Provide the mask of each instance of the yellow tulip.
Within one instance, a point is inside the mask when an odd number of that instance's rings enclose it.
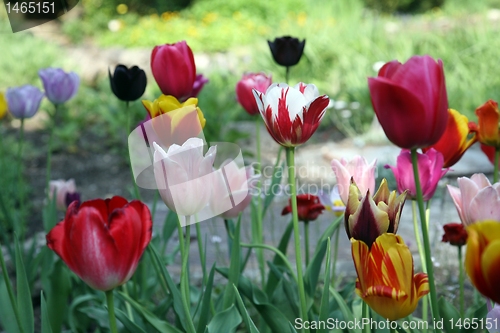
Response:
[[[189,106],[193,106],[196,108],[200,123],[201,127],[204,128],[206,121],[203,114],[201,110],[198,106],[198,98],[190,98],[181,104],[174,96],[168,95],[161,95],[159,98],[153,101],[143,100],[142,102],[144,106],[147,110],[152,118],[154,118],[160,115],[185,107]]]
[[[396,320],[408,316],[416,309],[419,299],[429,292],[427,274],[419,273],[414,275],[413,258],[411,252],[400,236],[390,233],[384,233],[377,238],[370,249],[364,242],[351,238],[352,254],[358,277],[356,284],[356,293],[376,312],[388,320]]]
[[[5,98],[3,93],[0,92],[0,119],[4,117],[6,115],[8,108],[7,102]]]
[[[471,225],[467,229],[468,235],[466,256],[465,261],[465,269],[470,278],[472,283],[477,289],[481,293],[496,303],[500,303],[500,289],[498,286],[498,278],[500,275],[500,221],[486,220],[481,222],[477,222]]]

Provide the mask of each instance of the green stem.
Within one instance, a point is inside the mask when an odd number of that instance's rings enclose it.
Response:
[[[129,107],[129,101],[126,101],[127,113],[127,138],[126,142],[128,142],[128,136],[130,135],[131,131],[131,121],[132,113]],[[135,199],[140,200],[141,200],[141,198],[138,186],[134,178],[133,170],[132,166],[132,162],[131,160],[129,161],[131,172],[132,178],[134,186],[134,193]],[[129,160],[130,158],[130,153],[129,155]]]
[[[494,183],[498,182],[499,180],[499,167],[500,153],[500,149],[496,149],[495,153],[494,166],[494,172],[493,177]]]
[[[189,261],[190,239],[190,216],[186,216],[186,227],[185,242],[181,245],[181,249],[185,246],[184,251],[181,250],[182,254],[181,286],[181,293],[183,306],[187,323],[187,331],[190,333],[196,333],[190,310],[190,296],[189,273],[189,267],[188,265]],[[182,229],[179,238],[180,240],[182,237]],[[180,227],[180,221],[179,224]]]
[[[106,296],[108,311],[110,325],[110,329],[111,333],[118,333],[117,325],[115,316],[114,303],[113,293],[113,289],[105,292]]]
[[[365,318],[369,319],[370,317],[368,304],[366,302],[362,301],[362,320]],[[370,325],[363,325],[362,333],[370,333]]]
[[[19,216],[19,223],[18,228],[14,227],[17,225],[12,226],[20,236],[20,239],[23,240],[24,238],[24,231],[25,227],[24,216],[24,194],[25,190],[22,186],[22,175],[23,163],[22,154],[24,139],[24,118],[21,118],[20,133],[18,152],[17,158],[18,162],[18,189],[19,211],[20,211]]]
[[[458,251],[459,271],[459,279],[460,299],[460,312],[461,318],[465,318],[464,296],[464,270],[462,256],[462,246],[458,246]]]
[[[127,313],[129,318],[133,323],[134,321],[134,319],[131,306],[128,302],[125,302],[126,306]],[[122,289],[125,295],[129,296],[128,289],[126,283],[122,285]]]
[[[155,190],[154,193],[153,203],[151,212],[152,218],[153,222],[154,221],[155,213],[156,213],[157,203],[159,195],[159,191],[157,190]]]
[[[21,320],[17,303],[8,274],[2,250],[2,247],[0,243],[0,263],[5,283],[8,293],[9,297],[16,320],[20,333],[24,333],[24,329]]]
[[[424,207],[424,203],[422,191],[420,182],[418,168],[418,157],[416,149],[412,149],[411,153],[413,168],[415,183],[417,194],[417,199],[419,210],[421,223],[422,235],[424,243],[426,267],[428,276],[430,293],[431,309],[432,318],[436,321],[440,320],[440,316],[439,311],[437,300],[437,296],[434,279],[433,268],[431,254],[431,250],[428,231],[426,219],[426,212]]]
[[[417,202],[414,200],[412,200],[412,209],[413,225],[415,237],[418,249],[420,259],[421,263],[422,271],[427,272],[426,265],[426,261],[425,254],[420,235],[420,231],[418,227],[417,210]],[[426,294],[422,299],[422,318],[424,322],[428,322],[428,304],[429,300]],[[427,329],[423,326],[422,333],[426,333]]]
[[[333,256],[333,261],[331,271],[331,286],[335,288],[336,271],[336,267],[338,255],[338,249],[340,230],[340,222],[335,230],[335,232],[334,236],[335,240]]]
[[[390,329],[390,333],[397,333],[398,331],[394,328],[393,328],[391,324]]]
[[[263,227],[262,204],[262,198],[260,194],[262,185],[262,175],[257,181],[257,220],[257,239],[258,243],[264,243],[263,236]],[[256,123],[256,138],[257,160],[257,174],[261,175],[261,149],[260,126],[260,119],[257,119],[255,123]],[[256,253],[257,255],[258,262],[261,278],[262,291],[265,289],[265,261],[263,252],[260,248]]]
[[[285,79],[285,81],[288,85],[289,83],[289,78],[290,68],[288,65],[286,68]]]
[[[47,195],[49,195],[49,186],[51,175],[51,158],[52,154],[53,134],[57,115],[59,110],[59,105],[54,103],[55,111],[51,116],[49,132],[49,139],[47,148],[46,177],[46,182],[45,186]]]
[[[302,259],[300,241],[299,226],[297,204],[295,171],[294,152],[295,147],[286,147],[289,182],[291,193],[292,217],[294,233],[295,252],[296,260],[297,278],[298,282],[300,305],[300,314],[302,319],[307,322],[308,320],[307,306],[304,285],[302,267]],[[303,331],[309,332],[308,328]]]
[[[305,258],[306,268],[309,264],[309,223],[310,222],[306,221],[304,223],[304,234],[305,242],[304,246],[305,254]]]
[[[199,223],[195,223],[196,230],[198,247],[201,264],[202,268],[203,276],[203,283],[205,286],[207,282],[206,265],[206,260],[204,253],[202,236],[201,229]]]

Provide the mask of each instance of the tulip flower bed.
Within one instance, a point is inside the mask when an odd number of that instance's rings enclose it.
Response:
[[[121,64],[109,70],[109,98],[120,99],[125,114],[130,177],[122,186],[133,189],[126,195],[111,194],[105,198],[81,198],[74,181],[52,179],[53,135],[81,88],[78,74],[51,67],[38,70],[41,89],[31,83],[10,87],[0,97],[0,111],[20,120],[18,151],[12,161],[18,166],[15,181],[21,187],[25,124],[38,112],[43,99],[49,104],[44,203],[42,218],[45,238],[42,245],[28,238],[25,211],[26,192],[17,191],[12,199],[0,192],[0,211],[3,218],[0,231],[0,325],[5,332],[214,332],[438,332],[499,331],[500,292],[495,283],[500,263],[499,165],[500,161],[500,113],[497,102],[488,99],[478,106],[472,119],[451,108],[454,102],[447,94],[446,63],[425,54],[385,63],[373,77],[364,77],[373,111],[389,141],[401,149],[394,165],[387,165],[397,181],[393,189],[385,179],[375,179],[376,162],[361,157],[333,159],[330,165],[338,183],[327,191],[306,194],[299,191],[297,175],[303,171],[296,166],[296,153],[313,137],[331,107],[331,98],[313,83],[291,82],[291,76],[311,42],[286,35],[266,41],[271,57],[281,71],[277,73],[243,73],[234,89],[239,105],[254,118],[257,145],[253,160],[245,160],[240,147],[234,143],[204,137],[209,122],[200,106],[201,93],[211,82],[197,69],[192,50],[186,41],[155,46],[151,51],[152,81],[139,66]],[[433,200],[439,181],[473,144],[479,144],[495,168],[492,179],[481,173],[457,179],[458,186],[448,185],[448,192],[462,222],[445,225],[443,240],[456,247],[459,279],[458,308],[440,296],[429,233],[429,202]],[[228,264],[207,265],[207,248],[211,246],[200,226],[212,218],[225,226]],[[270,242],[265,222],[276,194],[271,189],[281,187],[289,202],[281,210],[285,227],[278,243]],[[265,128],[279,149],[270,179],[263,179],[260,128]],[[355,276],[339,281],[338,254],[339,237],[348,237]],[[414,233],[419,253],[411,253],[408,240],[398,234],[403,210],[413,206]],[[322,214],[331,214],[331,222],[311,244],[311,224]],[[197,248],[202,275],[198,281],[194,276],[190,248]],[[160,92],[153,100],[141,99],[148,85],[158,85]],[[134,124],[132,106],[142,104],[144,121]],[[158,205],[165,205],[169,212],[160,226],[155,219]],[[467,278],[474,288],[475,300],[465,300],[464,285]],[[242,241],[242,224],[251,224],[251,242]],[[152,191],[152,202],[145,201],[139,189]],[[256,261],[258,277],[249,274],[251,260]],[[284,76],[285,82],[272,82],[275,76]]]

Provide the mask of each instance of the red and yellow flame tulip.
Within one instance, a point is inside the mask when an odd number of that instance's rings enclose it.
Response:
[[[489,146],[493,146],[498,149],[500,148],[500,128],[499,130],[500,113],[497,101],[489,100],[481,106],[477,108],[475,112],[478,118],[478,138],[480,142],[484,144]]]
[[[480,293],[489,298],[496,303],[500,303],[500,288],[498,288],[498,276],[500,276],[500,221],[486,220],[470,225],[467,229],[468,235],[466,256],[465,261],[465,269],[470,278],[472,283]]]
[[[356,284],[356,293],[376,312],[388,320],[396,320],[408,316],[416,309],[419,299],[429,292],[429,287],[427,275],[423,273],[414,274],[413,258],[409,249],[400,236],[390,233],[385,233],[378,237],[370,249],[364,242],[351,239],[352,256],[358,277]]]
[[[452,166],[459,161],[467,149],[471,147],[477,140],[477,126],[474,122],[470,122],[466,116],[453,109],[448,109],[448,114],[449,114],[447,126],[445,131],[438,142],[432,146],[422,149],[424,153],[433,148],[443,154],[444,160],[444,169]]]
[[[345,227],[348,237],[363,241],[370,248],[377,237],[384,233],[396,233],[397,231],[401,212],[406,199],[407,192],[405,190],[401,195],[397,196],[396,191],[390,192],[387,183],[386,179],[383,179],[376,193],[372,196],[368,190],[366,195],[362,195],[355,183],[351,181],[348,200],[344,216]]]

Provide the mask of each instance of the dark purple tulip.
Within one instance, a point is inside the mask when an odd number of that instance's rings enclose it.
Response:
[[[5,96],[7,101],[9,112],[16,118],[21,119],[30,118],[35,115],[39,108],[42,99],[44,94],[40,89],[31,85],[25,85],[18,87],[12,88],[8,88]]]
[[[79,192],[72,192],[74,193],[67,192],[65,198],[65,203],[67,207],[74,201],[77,201],[79,204],[81,201],[81,197]]]
[[[39,75],[42,81],[47,98],[54,104],[62,104],[74,97],[78,90],[80,81],[78,75],[74,72],[67,73],[63,70],[59,68],[47,68],[39,71]]]
[[[197,74],[195,80],[193,84],[193,89],[191,95],[191,97],[197,97],[204,85],[209,82],[209,80],[201,74]]]
[[[305,39],[301,42],[296,38],[289,36],[283,36],[285,37],[275,38],[274,42],[268,41],[269,46],[274,60],[277,63],[282,66],[288,67],[296,65],[299,61],[303,53],[305,45]]]
[[[116,97],[124,101],[134,101],[140,98],[144,94],[147,83],[146,73],[136,65],[130,68],[120,64],[115,68],[113,77],[108,69],[111,88]]]

